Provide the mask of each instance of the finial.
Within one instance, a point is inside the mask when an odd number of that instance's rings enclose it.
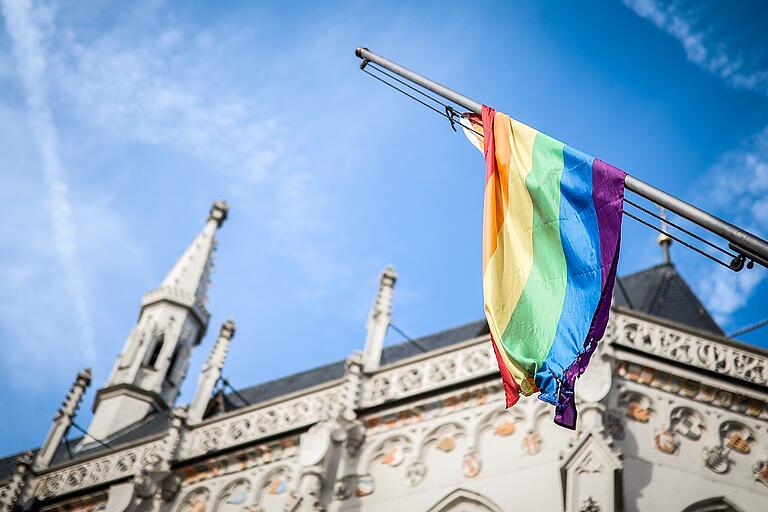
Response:
[[[208,222],[209,221],[213,220],[217,222],[219,228],[227,218],[228,214],[229,206],[224,200],[218,200],[213,202],[208,218]]]
[[[220,332],[219,336],[227,339],[231,339],[234,335],[236,330],[236,325],[234,320],[228,319],[221,325]]]
[[[661,227],[662,233],[660,233],[657,239],[657,243],[661,246],[664,256],[664,264],[671,264],[670,247],[673,241],[671,237],[667,235],[667,224],[666,209],[660,206],[660,217],[662,218]]]
[[[394,266],[390,264],[383,270],[381,276],[380,280],[382,285],[393,286],[398,277]]]
[[[85,368],[77,373],[76,378],[67,396],[58,411],[58,413],[55,419],[61,416],[66,416],[73,417],[78,408],[86,389],[88,388],[91,383],[92,377],[92,370],[89,368]]]
[[[206,365],[206,367],[216,367],[220,372],[225,363],[229,348],[229,345],[235,333],[236,329],[234,320],[228,319],[221,325],[219,335],[209,355]]]

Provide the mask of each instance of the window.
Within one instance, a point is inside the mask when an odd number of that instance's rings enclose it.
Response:
[[[153,368],[156,368],[156,365],[164,344],[164,334],[162,333],[156,337],[154,346],[152,350],[150,358],[147,361],[146,366]]]
[[[176,372],[176,367],[180,350],[180,346],[177,346],[173,352],[165,378],[166,381],[173,385],[177,384],[173,380],[174,375]]]

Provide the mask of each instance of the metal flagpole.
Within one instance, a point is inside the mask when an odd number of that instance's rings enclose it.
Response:
[[[646,183],[628,174],[625,180],[625,188],[721,237],[729,242],[729,247],[746,258],[768,268],[768,242],[717,217]],[[482,109],[482,104],[400,65],[365,48],[357,48],[355,54],[363,61],[361,68],[370,61],[416,84],[469,111],[480,114]]]

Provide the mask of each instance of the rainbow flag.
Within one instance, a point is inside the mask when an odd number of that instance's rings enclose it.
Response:
[[[483,135],[466,133],[485,154],[486,174],[483,230],[483,282],[485,311],[506,394],[507,407],[514,405],[522,394],[527,396],[540,391],[539,398],[556,406],[555,423],[571,429],[575,429],[576,413],[573,390],[576,379],[583,373],[606,328],[619,253],[625,172],[589,156],[484,105],[481,118],[471,117],[473,129]]]

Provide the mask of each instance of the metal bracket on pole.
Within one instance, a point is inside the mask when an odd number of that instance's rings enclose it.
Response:
[[[767,241],[646,183],[628,174],[625,180],[625,188],[720,237],[729,242],[729,247],[740,255],[740,262],[730,265],[735,270],[740,270],[746,261],[746,267],[752,269],[755,262],[768,269],[768,245]],[[477,114],[482,113],[482,104],[377,54],[364,47],[356,48],[356,56],[362,59],[361,68],[372,62],[424,88],[461,107]],[[447,106],[446,113],[455,131],[452,114]]]
[[[455,133],[457,130],[455,121],[454,117],[460,115],[450,106],[445,106],[445,108],[446,116],[450,123],[451,127]]]

